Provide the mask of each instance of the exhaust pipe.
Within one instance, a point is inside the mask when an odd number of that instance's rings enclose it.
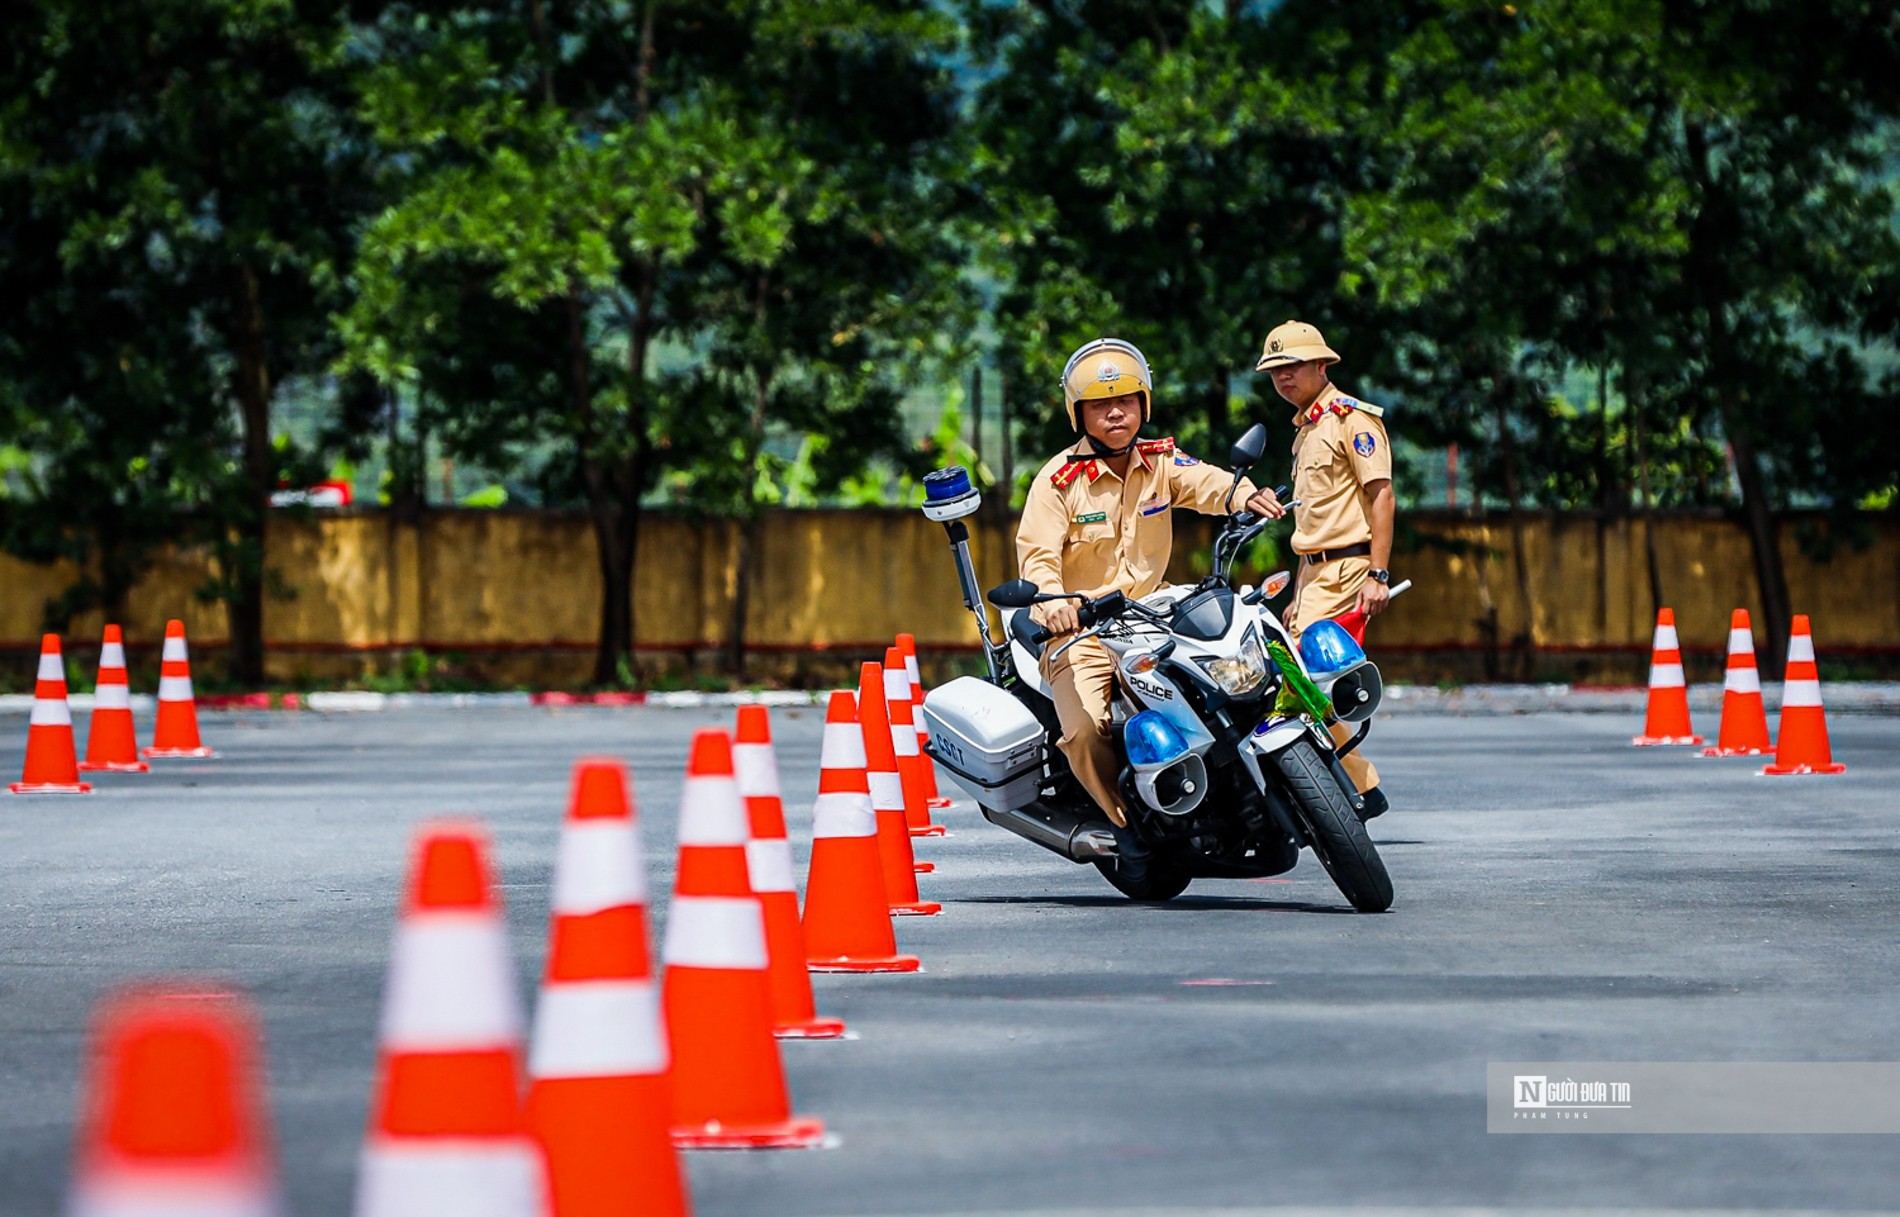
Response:
[[[1100,821],[1038,802],[1019,809],[1001,810],[979,805],[986,820],[1072,861],[1082,863],[1116,856],[1115,840],[1111,831],[1100,826]]]

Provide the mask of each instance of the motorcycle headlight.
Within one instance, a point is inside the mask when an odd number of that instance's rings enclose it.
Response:
[[[1255,628],[1250,626],[1244,635],[1240,651],[1233,657],[1195,657],[1195,660],[1227,695],[1235,697],[1244,696],[1259,689],[1268,676],[1269,668],[1268,657]]]

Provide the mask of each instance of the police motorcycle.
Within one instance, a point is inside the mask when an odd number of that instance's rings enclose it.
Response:
[[[1346,630],[1331,620],[1311,624],[1297,646],[1266,602],[1286,589],[1291,575],[1279,571],[1258,588],[1231,585],[1231,564],[1271,522],[1247,512],[1228,517],[1214,544],[1213,572],[1195,585],[1166,587],[1136,601],[1117,591],[1094,599],[1046,594],[1021,578],[992,589],[987,599],[1000,610],[1006,637],[995,642],[978,589],[963,518],[978,509],[978,496],[962,466],[926,476],[924,514],[946,525],[966,607],[976,616],[989,676],[956,678],[928,692],[923,707],[929,753],[978,804],[985,819],[1077,863],[1094,863],[1108,882],[1133,900],[1169,900],[1197,879],[1276,876],[1295,867],[1302,848],[1310,848],[1354,909],[1383,912],[1394,900],[1390,877],[1360,818],[1364,803],[1338,761],[1363,741],[1383,695],[1380,672]],[[1064,648],[1098,637],[1116,659],[1118,678],[1110,733],[1121,760],[1120,788],[1133,830],[1152,854],[1145,874],[1135,882],[1118,870],[1113,826],[1071,773],[1055,742],[1061,736],[1056,710],[1037,663],[1046,644]],[[1026,612],[1032,604],[1056,599],[1079,599],[1080,633],[1057,642]],[[1257,424],[1231,450],[1234,483],[1261,458],[1268,434]],[[1358,727],[1348,741],[1336,747],[1325,723],[1335,718]]]

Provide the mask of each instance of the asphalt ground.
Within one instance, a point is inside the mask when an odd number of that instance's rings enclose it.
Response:
[[[919,882],[945,915],[897,922],[901,944],[925,959],[917,977],[816,977],[820,1011],[846,1017],[857,1039],[783,1046],[798,1111],[825,1118],[838,1142],[824,1151],[689,1155],[699,1214],[1113,1213],[1646,1210],[1882,1210],[1900,1203],[1900,1137],[1488,1135],[1483,1094],[1488,1060],[1900,1061],[1900,915],[1892,890],[1900,848],[1900,718],[1838,716],[1831,724],[1843,778],[1765,779],[1752,764],[1627,746],[1638,723],[1611,716],[1546,713],[1471,717],[1412,713],[1380,721],[1369,744],[1396,809],[1372,826],[1398,891],[1390,914],[1352,915],[1311,856],[1280,881],[1200,882],[1170,905],[1129,905],[1096,876],[983,823],[967,801],[938,814],[954,835],[919,845],[941,868]],[[571,759],[616,754],[632,764],[657,893],[669,890],[674,819],[689,733],[731,718],[724,709],[414,710],[377,714],[211,714],[204,723],[219,760],[168,763],[148,777],[106,775],[90,798],[0,798],[0,1213],[57,1213],[66,1184],[86,1025],[99,995],[131,978],[178,974],[228,980],[256,1001],[268,1039],[270,1097],[289,1213],[346,1214],[371,1085],[387,948],[413,824],[439,814],[477,814],[492,828],[525,1004],[543,959],[550,874]],[[816,781],[819,712],[774,712],[791,821],[804,825]],[[17,771],[24,716],[0,716],[0,764]]]

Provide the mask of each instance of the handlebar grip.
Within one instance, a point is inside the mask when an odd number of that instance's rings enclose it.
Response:
[[[1047,627],[1039,623],[1032,622],[1022,631],[1026,640],[1030,645],[1041,646],[1051,640],[1054,636]]]
[[[1112,591],[1092,601],[1085,601],[1078,611],[1078,618],[1081,625],[1088,628],[1120,616],[1127,611],[1128,603],[1125,593],[1118,591]]]

